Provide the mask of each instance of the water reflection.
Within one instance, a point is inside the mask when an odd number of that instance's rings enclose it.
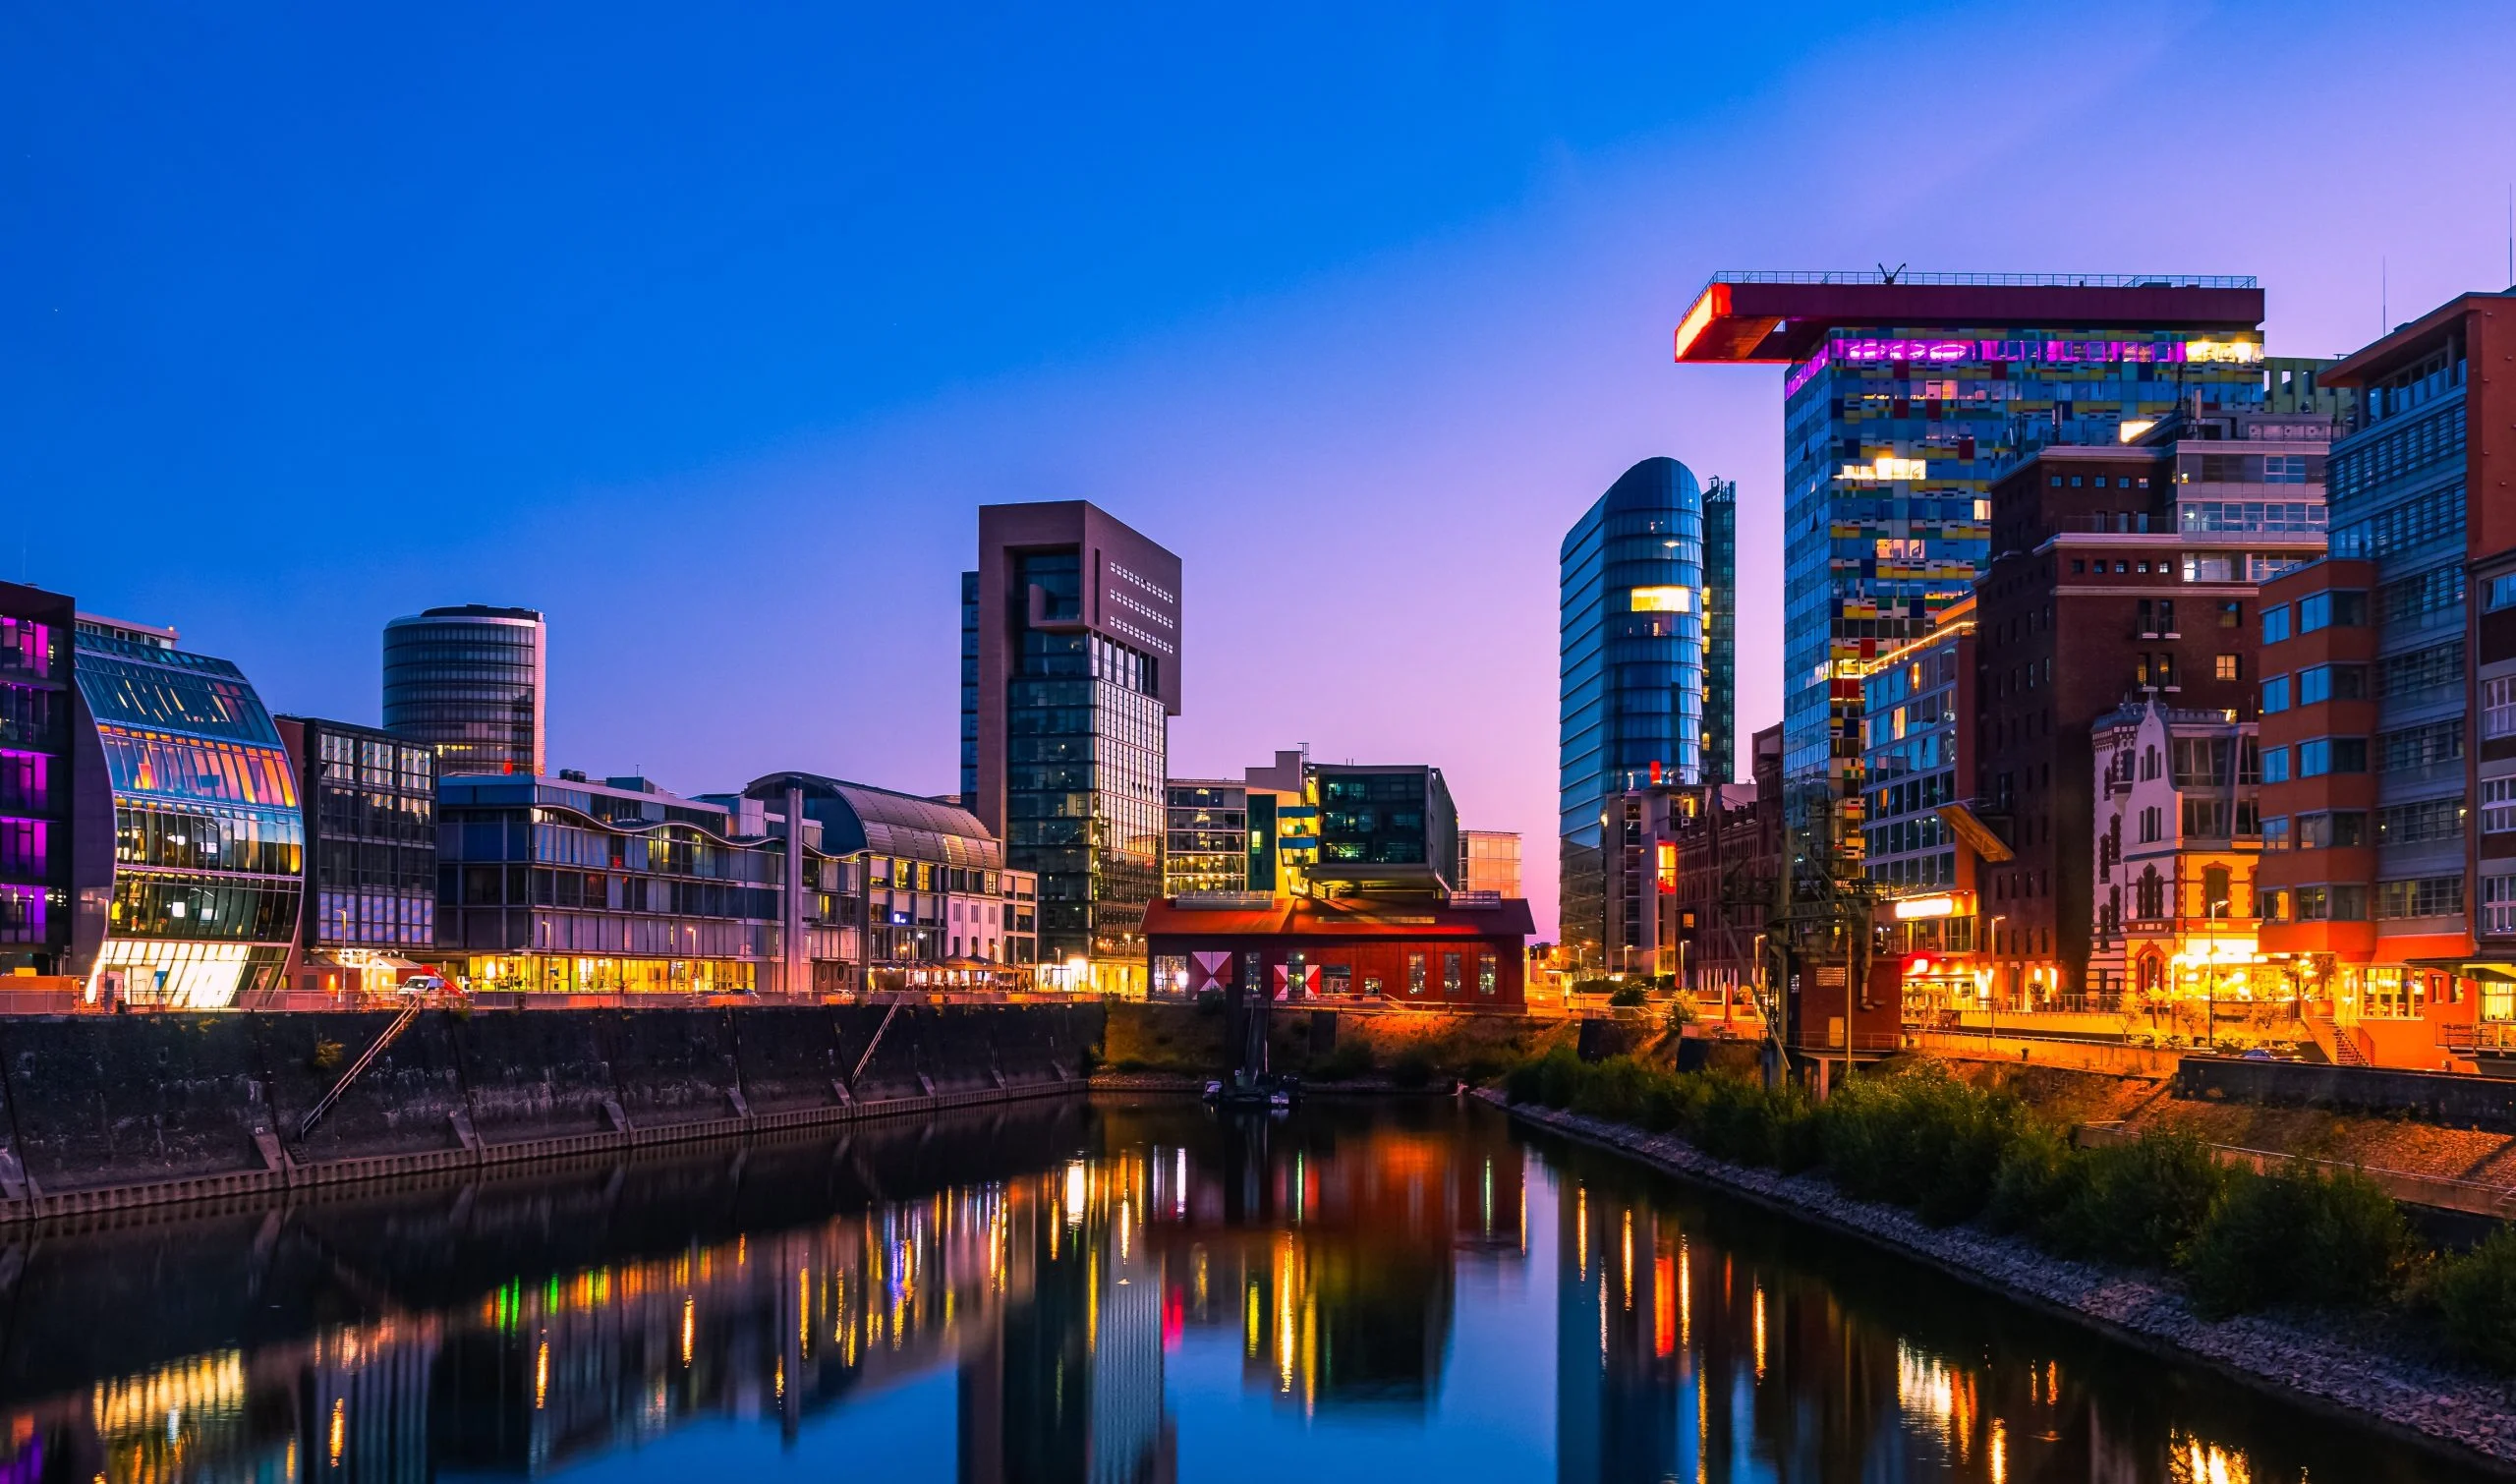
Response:
[[[1495,1447],[1494,1410],[1552,1446],[1561,1484],[1629,1480],[2306,1480],[2453,1477],[2450,1470],[2213,1382],[2132,1356],[1922,1273],[1575,1150],[1525,1147],[1499,1116],[1444,1104],[1310,1111],[1290,1120],[1223,1121],[1190,1105],[1026,1109],[766,1147],[234,1214],[20,1236],[0,1249],[0,1413],[9,1428],[0,1481],[389,1480],[635,1471],[646,1450],[701,1421],[768,1431],[820,1472],[859,1463],[846,1421],[877,1396],[948,1396],[949,1428],[899,1443],[965,1481],[1156,1481],[1177,1477],[1185,1439],[1209,1475],[1275,1477],[1297,1455],[1306,1472],[1378,1477],[1386,1439],[1419,1471],[1542,1477],[1543,1444],[1521,1460]]]

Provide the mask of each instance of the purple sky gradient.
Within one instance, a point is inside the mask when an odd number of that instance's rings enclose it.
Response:
[[[1174,774],[1229,773],[1302,741],[1322,760],[1429,761],[1445,769],[1464,826],[1518,830],[1541,930],[1554,922],[1556,553],[1564,530],[1632,461],[1663,453],[1742,487],[1741,737],[1779,716],[1779,370],[1673,367],[1671,327],[1710,271],[1910,264],[1919,270],[2258,273],[2268,291],[2273,354],[2338,354],[2377,332],[2380,259],[2398,321],[2456,292],[2507,284],[2507,187],[2516,163],[2503,87],[2516,54],[2516,11],[2487,4],[2377,15],[2371,7],[1963,7],[1922,23],[1810,19],[1799,49],[1732,56],[1717,19],[1700,22],[1701,68],[1750,79],[1724,108],[1595,145],[1550,149],[1515,200],[1251,285],[1224,284],[1152,324],[1004,344],[1000,365],[753,438],[536,480],[402,540],[372,511],[345,518],[333,542],[308,510],[158,487],[84,495],[75,520],[33,527],[30,575],[99,607],[181,626],[194,646],[240,659],[275,708],[372,719],[381,622],[434,601],[532,602],[551,616],[552,765],[647,773],[683,793],[730,787],[772,768],[800,767],[924,792],[955,787],[955,576],[970,561],[980,502],[1088,497],[1179,553],[1185,565],[1185,711],[1171,732]],[[110,515],[200,531],[130,562],[91,539]],[[356,504],[362,472],[354,460],[314,474]],[[248,575],[253,540],[283,548]]]

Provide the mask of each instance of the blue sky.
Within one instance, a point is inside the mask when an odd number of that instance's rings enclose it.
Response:
[[[1552,915],[1555,542],[1629,463],[1663,452],[1741,482],[1749,582],[1778,576],[1779,373],[1671,367],[1668,332],[1706,273],[1730,266],[2259,273],[2275,353],[2345,351],[2378,328],[2380,273],[2398,320],[2458,290],[2503,286],[2516,138],[2501,101],[2516,33],[2507,6],[2131,6],[1281,8],[1228,16],[1163,8],[928,13],[654,9],[11,7],[0,26],[0,567],[243,661],[275,708],[372,720],[382,621],[436,601],[530,602],[553,619],[552,760],[701,791],[793,765],[924,791],[953,787],[953,590],[985,500],[1089,496],[1186,559],[1187,713],[1173,727],[1174,771],[1228,771],[1300,741],[1322,756],[1441,763],[1469,824],[1522,829],[1542,923]],[[1777,713],[1778,599],[1744,619],[1742,730]]]

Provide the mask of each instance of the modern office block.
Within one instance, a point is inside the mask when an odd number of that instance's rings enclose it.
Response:
[[[1420,765],[1387,766],[1311,764],[1308,770],[1310,796],[1319,811],[1317,858],[1305,871],[1314,894],[1448,893],[1456,885],[1458,857],[1457,814],[1440,769]]]
[[[1160,892],[1169,717],[1179,712],[1181,689],[1180,564],[1177,557],[1085,501],[982,506],[978,569],[963,582],[965,669],[977,677],[963,707],[970,735],[963,792],[979,822],[1004,842],[1008,865],[1040,877],[1040,955],[1108,989],[1142,989],[1142,910]]]
[[[1631,786],[1700,782],[1704,776],[1706,740],[1705,689],[1709,665],[1704,496],[1694,475],[1677,460],[1652,457],[1629,469],[1569,532],[1560,549],[1560,796],[1559,858],[1561,945],[1576,964],[1596,964],[1604,943],[1606,802]]]
[[[828,859],[826,868],[804,862],[804,927],[807,935],[827,931],[842,935],[812,956],[827,961],[818,969],[822,989],[892,990],[951,982],[941,975],[961,972],[969,983],[995,983],[992,971],[1004,971],[1008,985],[1039,958],[1036,874],[1006,867],[1002,845],[966,809],[939,801],[806,772],[788,771],[756,779],[741,796],[767,809],[769,832],[783,838],[789,810],[805,822],[812,852]]]
[[[1248,813],[1249,796],[1245,783],[1228,779],[1170,779],[1167,786],[1162,896],[1169,897],[1190,892],[1242,891],[1250,889],[1251,839]]]
[[[1823,871],[1858,864],[1860,839],[1860,677],[1879,653],[1925,636],[1939,610],[1966,598],[1992,558],[1988,486],[2001,472],[2047,443],[2105,445],[2179,408],[2207,413],[2260,408],[2263,296],[2252,277],[1929,274],[1895,272],[1720,274],[1705,288],[1676,331],[1678,362],[1785,365],[1784,787],[1797,857]]]
[[[376,728],[336,721],[282,715],[274,718],[294,768],[307,830],[298,989],[319,993],[388,989],[413,955],[433,947],[437,881],[434,756],[431,750]]]
[[[1703,782],[1714,783],[1732,782],[1736,766],[1738,592],[1737,585],[1737,482],[1715,478],[1705,485],[1703,500],[1706,656],[1704,673]]]
[[[1506,898],[1521,897],[1521,835],[1516,831],[1459,829],[1459,868],[1454,884],[1464,892],[1490,892]]]
[[[73,675],[77,620],[73,599],[37,589],[0,582],[0,972],[28,970],[40,975],[67,974],[72,942]]]
[[[227,660],[179,650],[175,631],[81,614],[76,647],[77,703],[72,730],[81,781],[75,811],[73,968],[91,999],[200,1009],[255,1002],[280,988],[299,924],[305,835],[296,779],[278,730],[245,675]]]
[[[616,777],[600,783],[564,772],[556,777],[450,775],[438,779],[439,860],[436,955],[473,991],[543,994],[750,993],[772,989],[767,969],[779,962],[784,847],[757,817],[744,821],[728,806],[667,794],[642,777]]]
[[[543,766],[546,629],[542,614],[532,609],[470,604],[433,608],[389,622],[383,638],[383,728],[398,737],[434,748],[440,774],[541,774]]]

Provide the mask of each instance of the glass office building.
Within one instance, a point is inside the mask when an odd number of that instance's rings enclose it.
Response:
[[[282,716],[275,719],[297,771],[306,827],[306,907],[300,944],[315,972],[363,966],[363,959],[380,954],[400,958],[433,945],[437,879],[434,758],[431,750],[372,727],[321,719]]]
[[[383,636],[383,728],[397,737],[433,748],[439,772],[447,775],[492,773],[540,775],[543,764],[546,629],[542,614],[532,609],[468,604],[433,608],[389,622]]]
[[[45,975],[66,973],[71,943],[71,692],[76,610],[69,597],[0,582],[0,974],[22,969]]]
[[[1704,493],[1690,470],[1671,458],[1650,458],[1628,470],[1566,536],[1560,551],[1560,942],[1578,963],[1597,962],[1605,922],[1604,814],[1610,799],[1636,785],[1702,781],[1708,742],[1730,731],[1726,717],[1716,726],[1706,713],[1706,686],[1713,659],[1707,609]]]
[[[1102,956],[1121,955],[1140,942],[1141,907],[1159,892],[1166,786],[1167,719],[1155,688],[1159,661],[1097,634],[1024,629],[1007,698],[1006,839],[1017,860],[1040,875],[1043,948]],[[1020,582],[1050,594],[1048,617],[1070,619],[1078,612],[1080,572],[1074,553],[1033,553],[1020,558]]]
[[[1704,781],[1712,783],[1735,781],[1737,687],[1736,650],[1738,611],[1737,567],[1737,482],[1715,478],[1704,487],[1704,519],[1705,619],[1707,646],[1704,687]]]
[[[2233,410],[2262,404],[2261,292],[2251,277],[1894,273],[1723,273],[1707,286],[1677,330],[1677,361],[1784,365],[1784,776],[1787,816],[1797,835],[1829,843],[1854,862],[1859,855],[1861,675],[1879,654],[1927,635],[1939,611],[1967,597],[1989,562],[1988,485],[2003,469],[2047,443],[2112,443],[2179,407]]]
[[[1142,990],[1144,907],[1161,891],[1166,801],[1168,716],[1178,713],[1180,689],[1179,563],[1176,557],[1085,501],[981,507],[979,569],[962,581],[963,803],[1004,845],[1007,866],[1038,874],[1039,954],[1052,983],[1118,992]]]
[[[1171,779],[1167,785],[1166,824],[1162,896],[1170,897],[1185,893],[1250,890],[1251,845],[1248,790],[1242,782],[1225,779]]]
[[[493,993],[720,994],[761,991],[763,967],[779,959],[784,841],[742,829],[724,804],[676,797],[636,776],[597,782],[565,774],[556,777],[445,776],[439,780],[437,956],[471,990]]]
[[[216,1008],[256,1000],[279,988],[298,928],[305,838],[296,781],[278,730],[251,685],[232,662],[176,649],[173,632],[81,616],[77,624],[76,678],[85,717],[76,742],[111,790],[112,826],[110,871],[80,869],[82,895],[104,906],[80,927],[88,998],[189,1008]]]

